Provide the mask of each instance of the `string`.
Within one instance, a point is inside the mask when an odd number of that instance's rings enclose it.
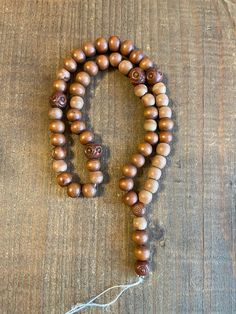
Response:
[[[130,288],[131,288],[138,285],[144,281],[143,277],[139,277],[138,281],[135,282],[131,284],[126,284],[116,285],[109,288],[105,290],[99,294],[95,297],[90,300],[86,303],[79,303],[75,305],[72,309],[65,313],[66,314],[72,314],[77,313],[83,309],[84,309],[88,307],[97,307],[104,308],[109,306],[115,303],[124,292]],[[108,303],[103,303],[105,304],[99,303],[94,303],[93,301],[97,300],[99,298],[107,292],[113,289],[118,289],[121,288],[121,290],[118,294],[113,300]]]

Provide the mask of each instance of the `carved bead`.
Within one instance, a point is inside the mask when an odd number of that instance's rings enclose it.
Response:
[[[149,273],[150,269],[148,261],[137,261],[135,264],[135,271],[138,276],[147,276]]]
[[[85,151],[84,149],[85,156],[89,159],[96,159],[101,157],[102,153],[102,146],[98,144],[92,143],[85,145]]]
[[[148,84],[153,85],[159,82],[163,79],[163,75],[161,71],[160,71],[156,68],[149,68],[147,71],[146,76]]]
[[[134,85],[143,84],[145,81],[145,72],[141,69],[138,67],[136,67],[132,69],[129,73],[130,82]]]
[[[50,103],[52,107],[65,108],[67,103],[67,98],[65,94],[61,92],[55,92],[50,98]]]
[[[139,202],[138,202],[132,206],[132,213],[136,216],[140,217],[144,216],[144,215],[146,211],[146,210],[143,203]]]

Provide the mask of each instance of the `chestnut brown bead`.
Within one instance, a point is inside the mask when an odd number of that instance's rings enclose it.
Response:
[[[147,243],[148,241],[148,233],[144,230],[137,230],[135,231],[134,231],[132,235],[132,239],[135,243],[139,245],[143,245]]]
[[[121,73],[125,75],[129,75],[128,74],[133,67],[132,63],[131,62],[127,60],[124,60],[120,62],[118,68]]]
[[[74,60],[78,63],[83,63],[86,59],[85,53],[84,53],[82,49],[74,49],[76,50],[72,51],[72,56]]]
[[[72,180],[72,174],[68,172],[64,172],[60,174],[57,177],[57,181],[59,185],[63,187],[64,186],[66,186],[70,184]]]
[[[60,120],[54,120],[50,122],[49,127],[50,131],[56,133],[63,133],[65,129],[65,124]]]
[[[84,122],[82,121],[74,121],[71,125],[71,132],[75,134],[79,134],[85,130],[86,128],[86,126]]]
[[[112,53],[111,53],[109,57],[109,59],[111,66],[115,67],[119,67],[118,66],[122,60],[122,55],[120,53],[116,52]]]
[[[143,261],[147,261],[150,257],[150,252],[149,248],[144,245],[140,245],[142,246],[137,246],[134,251],[134,254],[137,259]]]
[[[75,81],[81,84],[85,87],[87,87],[90,83],[91,79],[89,74],[83,71],[79,71],[81,72],[78,72],[75,78]]]
[[[120,48],[121,41],[120,41],[119,37],[115,36],[111,36],[109,39],[108,43],[110,51],[118,51]]]
[[[163,75],[161,71],[160,71],[156,68],[152,67],[154,68],[149,68],[146,73],[146,75],[147,81],[149,85],[153,85],[159,82],[163,79]]]
[[[67,85],[65,81],[61,79],[58,79],[53,82],[53,87],[55,91],[63,92],[66,91]]]
[[[103,179],[103,173],[100,171],[91,171],[93,172],[89,172],[89,176],[91,183],[95,184],[99,184],[102,183]]]
[[[169,131],[173,129],[174,124],[172,119],[168,118],[163,118],[159,120],[158,125],[159,129],[163,131]]]
[[[82,132],[79,137],[80,143],[84,145],[90,143],[94,141],[94,135],[91,131],[87,130],[86,130]]]
[[[92,171],[96,171],[100,170],[101,164],[101,162],[97,159],[89,159],[86,164],[86,166],[87,170]]]
[[[93,61],[87,61],[84,65],[84,71],[88,73],[91,76],[96,76],[97,74],[99,69],[98,68],[97,64]]]
[[[105,55],[99,55],[98,57],[97,55],[96,62],[100,70],[103,70],[101,71],[108,69],[109,67],[109,60],[107,56]]]
[[[128,56],[134,48],[134,45],[132,41],[130,40],[126,40],[122,42],[120,49],[121,54],[124,56]]]
[[[70,93],[73,95],[80,96],[84,96],[85,94],[85,88],[82,84],[78,83],[72,83],[70,86]]]
[[[55,118],[55,120],[59,119],[60,120],[63,116],[63,111],[59,108],[50,108],[49,112],[48,113],[49,118],[54,120]]]
[[[74,121],[81,120],[82,116],[82,112],[80,110],[73,108],[72,108],[68,110],[67,115],[67,119],[72,122]]]
[[[149,274],[150,270],[149,262],[147,261],[138,261],[140,260],[136,261],[135,266],[134,268],[137,275],[141,277],[146,276]]]
[[[70,72],[63,68],[62,67],[59,71],[58,69],[57,75],[57,79],[60,80],[64,80],[65,82],[69,81],[71,76],[70,73]]]
[[[131,83],[134,85],[142,84],[144,83],[146,78],[145,77],[145,72],[141,69],[138,67],[134,67],[136,68],[131,69],[128,75],[129,78]]]
[[[144,157],[145,155],[145,157],[150,155],[152,152],[152,147],[149,143],[145,142],[143,143],[142,143],[138,145],[138,149],[139,153],[141,153]]]
[[[96,39],[95,43],[95,47],[98,53],[106,53],[108,49],[108,44],[107,40],[103,37],[100,37]]]
[[[136,216],[141,217],[145,215],[146,210],[144,204],[140,202],[138,202],[132,206],[132,213]]]
[[[53,170],[56,172],[63,172],[67,170],[67,163],[63,160],[54,160],[52,164]]]
[[[85,54],[87,57],[91,57],[95,55],[96,54],[96,50],[94,45],[90,42],[87,42],[82,45],[82,49]]]
[[[139,66],[139,67],[146,71],[150,68],[153,67],[153,63],[150,58],[146,57],[145,57],[140,61]]]
[[[135,167],[139,168],[143,166],[145,162],[145,159],[143,155],[136,153],[138,154],[133,154],[131,157],[131,162]]]
[[[79,197],[79,196],[81,192],[81,185],[78,183],[70,183],[67,188],[67,192],[68,196],[72,197],[73,198]]]
[[[156,153],[159,155],[163,155],[161,156],[167,157],[170,153],[171,149],[169,144],[167,143],[159,143],[156,148]]]
[[[62,109],[66,107],[67,102],[67,98],[65,94],[61,92],[55,92],[50,98],[50,103],[52,107],[62,108],[60,109]]]
[[[123,201],[126,205],[131,206],[135,204],[138,200],[138,198],[137,194],[133,191],[130,191],[126,193],[123,197]]]
[[[99,144],[94,143],[90,143],[86,145],[85,148],[84,152],[86,157],[89,159],[96,159],[101,157],[102,155],[102,146]]]
[[[55,133],[53,134],[51,134],[50,139],[52,145],[57,146],[62,146],[66,143],[66,139],[64,135],[65,134],[61,134]]]
[[[119,186],[121,190],[125,191],[129,191],[133,189],[134,184],[133,179],[129,178],[121,178],[119,182]]]
[[[52,155],[53,159],[57,160],[61,160],[65,159],[65,158],[67,154],[67,152],[65,148],[63,147],[55,147],[52,152]]]
[[[66,58],[64,61],[64,68],[70,72],[75,72],[77,68],[77,64],[75,60],[72,58]]]
[[[137,64],[144,58],[144,55],[142,51],[138,49],[134,49],[131,53],[129,57],[129,59],[132,63]]]
[[[169,143],[171,142],[173,137],[171,132],[166,131],[162,131],[160,132],[159,133],[159,142],[162,143]]]
[[[144,111],[144,117],[147,119],[156,119],[158,116],[158,111],[156,107],[152,106],[145,108]]]
[[[95,186],[94,184],[86,183],[88,184],[83,184],[82,189],[82,193],[84,197],[86,197],[90,198],[95,196],[97,191]]]
[[[144,140],[149,143],[149,144],[154,145],[158,142],[158,134],[155,132],[150,131],[146,133],[144,137]]]
[[[137,173],[137,169],[134,165],[130,164],[126,164],[128,165],[124,165],[122,169],[123,174],[124,176],[134,178]]]

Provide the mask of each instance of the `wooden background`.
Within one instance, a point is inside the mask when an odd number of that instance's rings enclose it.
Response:
[[[2,314],[63,313],[78,301],[83,301],[114,284],[134,281],[132,246],[130,239],[131,217],[128,209],[120,201],[122,193],[117,189],[122,165],[127,162],[143,137],[142,122],[142,105],[135,97],[127,80],[118,73],[112,71],[97,79],[92,85],[87,98],[87,109],[92,127],[105,146],[104,166],[107,172],[106,183],[99,197],[95,199],[69,199],[64,190],[55,183],[55,175],[51,168],[47,113],[48,109],[48,99],[56,70],[72,48],[79,47],[85,40],[93,40],[100,35],[107,36],[117,33],[122,39],[131,38],[145,53],[150,55],[166,74],[175,122],[175,139],[169,164],[163,175],[160,192],[151,205],[149,219],[152,238],[153,264],[153,273],[143,285],[128,292],[112,307],[106,310],[89,310],[85,313],[132,313],[137,314],[166,313],[236,313],[236,260],[235,255],[236,225],[235,207],[236,199],[236,159],[235,50],[235,36],[236,4],[234,0],[128,0],[71,1],[61,0],[0,0],[0,74],[1,106],[0,125],[1,129],[0,158],[0,310]],[[74,164],[84,179],[84,158],[76,137],[73,149],[75,153]]]

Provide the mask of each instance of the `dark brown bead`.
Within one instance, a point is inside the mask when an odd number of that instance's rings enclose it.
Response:
[[[146,73],[146,76],[148,84],[153,85],[159,82],[163,79],[163,75],[161,71],[160,71],[156,68],[152,67],[154,68],[149,68]]]
[[[171,142],[173,137],[171,132],[164,131],[160,131],[162,132],[159,132],[159,142],[162,143],[169,143]]]
[[[121,42],[119,38],[120,37],[114,36],[112,36],[110,37],[108,42],[110,51],[118,51],[120,47]]]
[[[159,129],[163,131],[169,131],[173,129],[174,124],[172,119],[168,118],[163,118],[159,120],[158,125]]]
[[[134,184],[133,179],[129,178],[121,178],[119,182],[119,186],[121,190],[125,191],[129,191],[133,189]]]
[[[107,40],[103,37],[100,37],[96,39],[95,43],[95,47],[98,53],[106,53],[108,49],[108,44]]]
[[[132,206],[132,213],[136,216],[141,217],[145,215],[146,210],[144,204],[140,202],[138,202]]]
[[[126,193],[123,197],[123,201],[126,205],[131,206],[135,204],[138,200],[138,198],[137,194],[133,191],[130,191]]]
[[[64,172],[60,174],[57,177],[57,181],[60,186],[65,186],[71,183],[72,179],[72,174],[67,172]]]
[[[125,56],[129,55],[134,48],[134,45],[132,41],[130,40],[126,40],[122,42],[120,49],[121,54],[124,56]]]
[[[81,192],[81,185],[77,183],[70,183],[67,188],[67,192],[68,196],[73,197],[71,198],[75,198],[79,196]]]
[[[50,103],[52,107],[65,108],[67,103],[67,98],[65,94],[61,92],[55,92],[50,98]]]
[[[158,134],[156,132],[150,131],[146,133],[144,137],[144,140],[150,144],[153,145],[157,143],[158,141]]]
[[[87,42],[82,45],[82,49],[85,54],[87,57],[91,57],[95,55],[96,54],[96,50],[94,45],[90,42]]]
[[[131,69],[128,75],[129,79],[130,77],[130,82],[134,85],[143,84],[145,81],[145,72],[141,69],[138,67],[134,67],[136,68]]]
[[[136,49],[132,51],[129,57],[129,59],[132,63],[137,64],[143,59],[144,55],[142,51],[137,49]]]
[[[67,119],[72,122],[74,121],[81,120],[82,116],[82,112],[79,109],[73,108],[69,110],[68,109],[67,115]]]
[[[135,231],[134,231],[132,235],[132,239],[135,243],[139,245],[143,245],[147,243],[148,241],[148,233],[144,230],[137,230]]]
[[[102,146],[100,144],[90,143],[85,146],[85,151],[84,149],[85,156],[89,159],[96,159],[101,157],[102,153]]]
[[[61,160],[65,159],[67,152],[65,148],[63,147],[58,147],[60,146],[56,147],[55,147],[52,152],[52,155],[53,159],[57,160]]]
[[[147,276],[149,274],[150,270],[149,262],[147,261],[138,261],[140,260],[136,261],[135,266],[135,271],[138,276]]]

